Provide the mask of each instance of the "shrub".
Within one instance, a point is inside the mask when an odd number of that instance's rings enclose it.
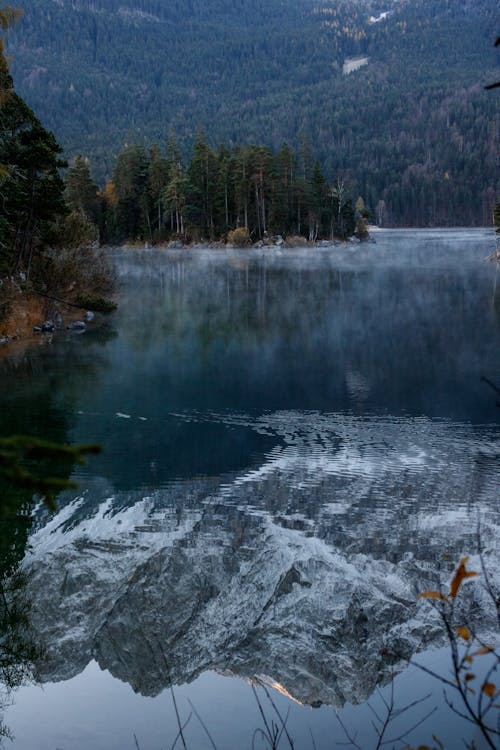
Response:
[[[250,244],[250,236],[247,227],[240,227],[236,229],[229,232],[227,238],[228,244],[238,247],[242,247],[246,246]]]
[[[58,249],[52,248],[41,254],[33,273],[33,280],[38,290],[69,300],[73,299],[76,294],[85,294],[94,297],[102,297],[112,292],[114,285],[114,275],[103,252],[87,245],[86,247]]]
[[[357,222],[356,228],[355,235],[359,240],[364,241],[368,240],[370,236],[368,230],[368,223],[366,218],[360,217]]]
[[[286,243],[288,246],[293,248],[298,247],[304,247],[309,244],[306,238],[302,236],[291,235],[286,237]]]
[[[111,313],[117,309],[117,305],[111,299],[100,297],[95,297],[91,295],[81,294],[75,299],[75,304],[90,311],[105,313]]]

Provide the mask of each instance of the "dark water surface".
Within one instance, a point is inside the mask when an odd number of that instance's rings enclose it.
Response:
[[[377,686],[390,695],[391,662],[396,661],[395,695],[402,704],[433,690],[435,694],[394,727],[395,737],[435,707],[437,711],[409,738],[417,745],[436,733],[452,748],[472,733],[447,711],[440,688],[404,659],[448,668],[441,628],[426,602],[416,603],[416,593],[447,578],[461,554],[476,552],[478,519],[487,563],[497,578],[499,552],[500,422],[495,393],[482,377],[500,381],[500,268],[482,261],[491,249],[491,233],[484,230],[378,231],[375,244],[327,249],[240,251],[113,251],[121,289],[119,311],[106,323],[77,336],[63,333],[35,341],[30,349],[14,347],[1,359],[0,430],[103,445],[103,452],[73,472],[80,489],[62,496],[55,516],[38,509],[23,564],[33,637],[44,649],[35,666],[38,683],[17,689],[3,718],[15,735],[13,750],[155,749],[172,747],[178,732],[171,687],[177,702],[189,749],[268,747],[256,728],[266,729],[253,688],[270,725],[291,711],[286,724],[297,748],[333,748],[346,737],[334,713],[338,709],[345,724],[358,730],[361,747],[374,747],[368,702],[383,709]],[[488,634],[494,628],[477,587],[478,625]],[[284,731],[279,747],[291,747]]]

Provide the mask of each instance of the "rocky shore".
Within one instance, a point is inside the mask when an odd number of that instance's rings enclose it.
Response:
[[[66,330],[81,334],[95,319],[94,312],[80,308],[74,305],[32,293],[25,293],[21,290],[11,288],[5,305],[7,310],[0,322],[0,347],[9,344],[41,335],[51,335],[59,331]]]
[[[345,239],[335,238],[331,240],[310,240],[302,236],[289,236],[284,238],[280,235],[265,236],[256,242],[246,241],[229,241],[219,240],[194,242],[190,240],[176,239],[166,243],[127,243],[122,247],[133,247],[137,249],[176,249],[211,248],[215,249],[262,248],[266,247],[282,249],[305,248],[329,248],[363,244],[367,242],[375,243],[375,239],[371,236],[361,239],[354,235]]]

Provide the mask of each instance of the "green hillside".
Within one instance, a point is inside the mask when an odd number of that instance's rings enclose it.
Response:
[[[79,153],[90,157],[94,176],[101,182],[111,174],[116,155],[126,141],[165,142],[170,129],[174,130],[187,157],[198,124],[203,125],[213,146],[258,143],[277,149],[285,140],[296,148],[305,133],[328,178],[345,177],[355,197],[362,193],[366,203],[384,224],[489,224],[496,187],[495,153],[498,133],[498,94],[484,91],[483,85],[496,78],[494,43],[497,0],[407,0],[314,2],[310,0],[63,0],[30,0],[21,23],[8,36],[16,89],[36,111],[45,125],[52,129],[70,157]],[[346,58],[367,56],[367,64],[346,76],[342,71]]]

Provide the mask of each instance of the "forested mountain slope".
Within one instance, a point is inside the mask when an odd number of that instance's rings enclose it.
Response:
[[[383,224],[489,224],[495,189],[495,150],[497,141],[498,95],[482,88],[496,77],[494,41],[498,16],[496,0],[238,0],[29,0],[22,22],[10,32],[8,42],[17,90],[55,133],[70,157],[80,152],[90,157],[94,175],[101,181],[111,174],[115,156],[127,139],[164,141],[172,128],[187,154],[198,124],[203,125],[212,144],[265,143],[277,149],[284,140],[297,147],[304,133],[330,180],[344,175],[355,197],[360,193]],[[342,71],[346,58],[366,56],[367,64],[347,75]]]

